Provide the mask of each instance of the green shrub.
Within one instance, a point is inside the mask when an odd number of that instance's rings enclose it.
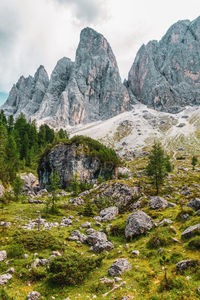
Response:
[[[61,249],[62,247],[61,242],[58,241],[54,236],[54,235],[47,231],[40,231],[32,230],[34,231],[24,232],[18,233],[15,237],[17,242],[23,244],[24,248],[29,250],[32,251],[44,249],[49,249],[54,250]]]
[[[194,215],[194,212],[192,208],[188,207],[182,207],[181,211],[177,214],[176,218],[178,221],[182,221],[183,219],[182,218],[184,214],[187,214],[191,216]]]
[[[30,280],[34,281],[38,281],[46,277],[47,273],[45,268],[40,266],[36,268],[32,268],[29,273],[28,275]]]
[[[110,231],[110,235],[113,236],[118,236],[116,237],[124,236],[125,231],[126,223],[124,219],[119,219],[111,226]]]
[[[49,270],[48,268],[49,276],[49,280],[54,283],[60,285],[75,285],[83,282],[87,276],[88,276],[91,271],[100,266],[103,258],[102,256],[96,257],[85,257],[79,253],[75,252],[74,253],[70,253],[63,255],[64,256],[54,258],[50,263]]]
[[[149,240],[146,245],[148,247],[146,248],[152,249],[156,249],[160,247],[166,246],[170,244],[171,244],[172,240],[169,236],[167,236],[165,232],[161,232],[157,231]]]
[[[0,299],[3,300],[14,300],[14,298],[8,296],[8,295],[5,290],[1,287],[0,288]]]
[[[99,211],[103,209],[114,205],[114,200],[108,197],[104,197],[104,198],[99,197],[96,203],[96,205]]]
[[[193,238],[188,242],[187,248],[189,249],[196,250],[200,250],[200,236],[197,236]]]
[[[90,200],[86,200],[86,203],[83,208],[82,214],[87,217],[91,217],[95,216],[97,212],[97,208],[96,207]]]
[[[184,254],[175,252],[170,256],[169,261],[169,262],[175,264],[182,260],[183,260],[183,255]]]
[[[19,243],[11,243],[7,248],[7,254],[8,258],[20,258],[22,257],[24,253],[24,249],[23,244]]]

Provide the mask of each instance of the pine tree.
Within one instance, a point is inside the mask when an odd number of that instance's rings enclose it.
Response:
[[[194,170],[196,165],[198,161],[197,157],[195,156],[192,157],[192,162],[193,170]]]
[[[22,192],[23,190],[23,186],[24,184],[22,179],[18,176],[17,175],[13,183],[13,190],[15,197],[16,201],[20,200],[19,199],[19,196]]]
[[[151,179],[153,184],[155,185],[156,191],[157,196],[158,194],[160,185],[163,183],[164,179],[168,172],[170,172],[172,168],[170,162],[169,157],[162,148],[161,144],[157,142],[155,142],[149,156],[149,162],[146,168],[147,174]]]
[[[7,140],[6,147],[6,156],[5,160],[7,168],[8,176],[9,176],[8,181],[12,183],[16,177],[16,174],[19,169],[19,153],[13,135],[9,135]]]
[[[4,123],[0,119],[0,179],[4,184],[4,182],[8,182],[8,175],[6,163],[6,146],[8,137],[7,133],[7,129]]]

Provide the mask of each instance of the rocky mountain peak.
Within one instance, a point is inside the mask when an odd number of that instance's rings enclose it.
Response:
[[[171,26],[160,42],[154,41],[142,46],[138,52],[134,62],[129,73],[128,80],[128,85],[131,91],[139,101],[158,110],[166,111],[174,113],[179,111],[188,105],[193,105],[200,104],[200,60],[199,56],[200,50],[200,18],[198,18],[191,22],[188,20],[179,21]]]

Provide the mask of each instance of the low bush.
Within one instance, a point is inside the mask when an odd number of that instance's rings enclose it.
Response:
[[[116,237],[124,236],[125,231],[126,223],[124,219],[119,219],[111,226],[110,231],[110,235],[113,236],[118,236]]]
[[[14,298],[8,296],[7,292],[1,287],[0,288],[0,299],[3,300],[14,300]]]
[[[181,211],[177,214],[176,219],[179,221],[183,221],[183,215],[187,214],[191,216],[194,215],[194,212],[192,208],[188,207],[182,207]]]
[[[200,250],[200,236],[197,236],[193,238],[188,242],[187,248],[193,250]]]
[[[92,217],[96,215],[97,211],[97,209],[94,203],[93,204],[90,200],[86,200],[86,202],[83,208],[82,214],[84,215],[82,216],[91,217]]]
[[[54,258],[50,263],[49,270],[48,268],[49,276],[49,281],[55,284],[60,285],[75,285],[83,282],[90,272],[100,266],[103,258],[102,256],[96,257],[85,257],[79,253],[75,252],[74,253],[70,253],[63,255],[64,256]]]
[[[32,251],[44,249],[48,249],[55,250],[62,249],[62,245],[54,236],[54,235],[47,231],[41,231],[31,230],[33,231],[17,233],[17,234],[15,237],[17,242],[23,244],[24,248],[30,250],[28,251]]]
[[[168,236],[166,232],[162,231],[164,232],[156,231],[154,234],[149,240],[146,245],[148,247],[146,248],[152,249],[156,249],[160,247],[166,246],[172,243],[172,239]]]
[[[22,243],[11,243],[7,248],[7,254],[8,258],[21,258],[23,256],[24,252],[24,248]]]

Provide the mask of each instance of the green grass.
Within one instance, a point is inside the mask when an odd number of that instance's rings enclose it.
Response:
[[[93,229],[100,230],[95,225],[95,220],[91,217],[82,216],[83,207],[76,207],[70,204],[67,197],[62,197],[58,203],[58,213],[45,215],[45,204],[37,205],[11,202],[5,205],[1,213],[1,220],[10,221],[12,224],[11,228],[5,229],[0,228],[0,250],[10,250],[8,266],[4,262],[0,262],[0,274],[4,273],[9,267],[15,267],[13,278],[4,288],[8,296],[16,300],[25,300],[28,293],[33,290],[40,292],[45,300],[54,296],[56,300],[61,300],[66,298],[75,299],[92,299],[95,294],[97,299],[121,299],[124,295],[134,296],[135,300],[146,299],[158,300],[163,299],[181,300],[186,299],[200,299],[197,289],[200,285],[200,270],[189,269],[182,274],[176,273],[176,263],[184,259],[199,259],[199,236],[185,240],[181,240],[181,233],[188,227],[200,222],[200,216],[196,215],[192,210],[186,207],[187,203],[193,198],[199,196],[199,190],[193,184],[199,184],[200,173],[191,169],[191,156],[182,161],[174,160],[175,168],[166,179],[161,190],[162,197],[169,196],[168,201],[175,203],[176,207],[158,211],[151,210],[148,205],[149,197],[156,192],[143,172],[147,161],[147,157],[137,158],[129,163],[123,163],[130,168],[134,175],[132,179],[120,181],[132,185],[139,184],[143,189],[141,199],[144,205],[143,211],[151,216],[153,220],[159,222],[166,218],[172,220],[176,233],[169,226],[153,228],[150,232],[131,241],[126,241],[124,234],[127,216],[133,212],[122,212],[113,222],[110,229],[107,228],[108,223],[103,224],[102,228],[106,231],[109,240],[113,242],[115,248],[104,255],[101,266],[97,266],[90,272],[88,271],[83,283],[79,282],[72,286],[68,284],[58,286],[48,280],[48,273],[45,267],[40,266],[34,270],[29,269],[35,258],[33,253],[37,252],[39,258],[49,258],[53,250],[58,250],[62,253],[79,253],[84,262],[87,257],[99,257],[91,252],[89,245],[74,242],[67,239],[73,230],[79,230],[85,234],[85,229],[80,229],[80,225],[87,221],[91,222]],[[100,278],[108,276],[108,270],[114,260],[120,258],[128,258],[133,268],[125,273],[120,277],[127,283],[106,297],[101,296],[113,288],[109,285],[100,285]],[[27,224],[29,219],[34,219],[38,217],[38,210],[48,222],[60,222],[63,216],[74,216],[72,227],[54,228],[49,231],[25,231],[20,227]],[[165,285],[163,265],[159,262],[163,255],[167,257],[166,267],[169,286]],[[187,196],[179,193],[184,185],[189,186],[191,194]],[[16,242],[22,246],[22,252],[16,253]],[[181,218],[184,213],[189,213],[189,220],[185,221]],[[132,256],[132,250],[139,250],[139,256]],[[30,255],[26,260],[20,256],[24,252]],[[182,167],[189,168],[188,172],[178,169]],[[171,238],[176,238],[179,242],[175,242]],[[155,244],[156,238],[161,243]],[[158,251],[162,247],[162,253]]]

